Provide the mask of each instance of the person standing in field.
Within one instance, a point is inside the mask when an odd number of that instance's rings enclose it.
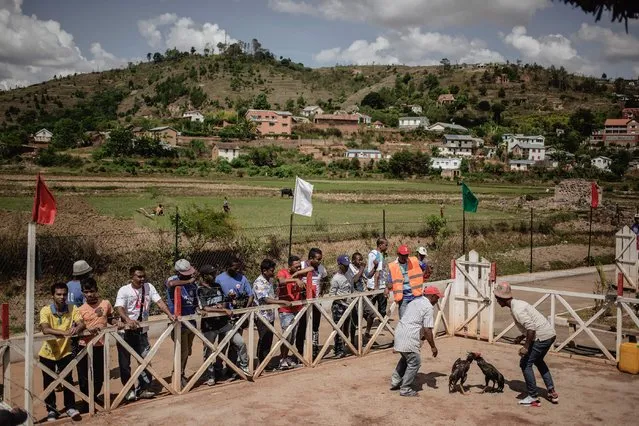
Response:
[[[327,280],[328,274],[322,262],[323,258],[323,252],[318,248],[310,248],[308,256],[308,260],[302,262],[301,267],[300,276],[303,280],[307,273],[311,273],[312,286],[306,288],[306,298],[308,299],[320,297],[322,290],[322,284]],[[318,308],[314,306],[312,308],[313,313],[312,324],[312,347],[313,359],[319,354],[319,331],[321,319],[321,314]],[[297,348],[300,353],[303,353],[305,340],[306,326],[306,316],[300,320],[300,324],[298,329]]]
[[[256,306],[263,305],[277,305],[286,306],[288,302],[276,299],[274,287],[272,280],[275,275],[275,269],[276,265],[274,261],[270,259],[264,259],[261,263],[260,268],[261,274],[253,283],[254,302]],[[258,342],[257,355],[260,362],[264,361],[271,349],[273,338],[273,333],[262,320],[256,319],[259,339]],[[259,311],[259,315],[272,326],[274,326],[275,314],[273,309]]]
[[[388,247],[388,241],[384,238],[379,238],[376,243],[376,249],[372,250],[368,255],[367,265],[365,273],[368,279],[367,284],[367,290],[371,291],[383,289],[386,289],[386,267],[385,258]],[[376,303],[378,311],[382,316],[386,316],[387,304],[387,291],[383,294],[378,294],[371,297],[374,306]],[[366,339],[371,339],[370,331],[372,327],[375,315],[368,316],[365,334]]]
[[[226,196],[224,197],[223,206],[223,210],[226,214],[230,213],[230,205],[228,200]]]
[[[155,303],[162,312],[167,315],[170,321],[176,321],[174,316],[153,285],[146,280],[146,273],[144,267],[135,265],[129,269],[130,277],[130,282],[119,289],[116,297],[115,310],[124,324],[123,337],[124,341],[141,357],[145,357],[150,349],[147,331],[149,327],[142,327],[140,323],[148,320],[151,301]],[[139,376],[138,385],[127,393],[126,400],[133,401],[138,398],[152,398],[156,395],[149,390],[151,382],[151,374],[145,370]],[[130,354],[123,346],[118,343],[117,348],[121,382],[124,386],[131,377]]]
[[[94,333],[98,333],[103,329],[113,322],[114,310],[109,300],[101,298],[98,289],[97,282],[92,278],[88,278],[82,282],[82,288],[86,302],[79,309],[79,314],[88,331]],[[103,402],[98,397],[103,385],[104,379],[104,339],[102,338],[94,344],[92,369],[93,373],[93,392],[97,402]],[[78,373],[80,388],[83,393],[89,396],[88,363],[88,356],[84,356],[78,363]],[[81,338],[79,346],[84,347],[92,340],[91,336]]]
[[[187,316],[196,314],[197,302],[197,291],[196,278],[197,272],[187,259],[180,259],[174,264],[175,275],[168,278],[165,284],[167,295],[167,304],[170,312],[176,316]],[[187,382],[185,375],[185,370],[188,359],[192,352],[192,347],[195,335],[189,328],[182,324],[181,329],[181,371],[180,371],[182,387],[186,386]],[[181,309],[180,313],[175,311],[175,303],[174,299],[176,286],[180,288]],[[191,325],[196,325],[195,321],[190,321]],[[175,339],[175,333],[171,336]]]
[[[353,285],[346,275],[350,265],[350,261],[347,255],[341,255],[337,257],[338,271],[333,276],[331,280],[331,285],[329,293],[330,296],[343,296],[353,294]],[[333,320],[336,324],[340,321],[348,307],[350,299],[339,299],[332,302],[332,312]],[[342,358],[346,356],[345,345],[341,337],[338,333],[334,339],[334,353],[336,358]],[[348,339],[350,332],[350,315],[341,326],[341,330]]]
[[[55,283],[50,288],[52,303],[40,309],[40,328],[43,334],[54,337],[53,339],[47,340],[43,343],[39,353],[39,362],[57,374],[62,372],[73,359],[71,347],[70,336],[76,335],[84,330],[85,326],[82,320],[77,307],[67,303],[68,291],[67,285],[63,283]],[[66,414],[74,420],[80,420],[80,414],[75,407],[75,397],[73,392],[64,387],[63,391]],[[55,421],[59,416],[56,406],[56,393],[52,391],[44,397],[48,413],[46,421]],[[43,370],[43,387],[46,388],[55,380]],[[66,382],[73,383],[72,374],[70,371],[65,378]]]
[[[414,397],[418,395],[417,391],[412,386],[421,365],[421,347],[425,339],[430,345],[433,357],[437,357],[438,353],[432,330],[434,326],[433,309],[442,295],[437,287],[431,286],[426,288],[423,296],[416,297],[408,306],[404,314],[400,320],[395,331],[394,352],[399,352],[401,357],[391,377],[391,391],[400,390],[400,395],[406,397]]]
[[[558,403],[558,395],[549,369],[544,358],[556,339],[556,332],[552,325],[547,318],[527,302],[513,298],[511,287],[508,283],[502,282],[495,285],[494,294],[500,307],[509,307],[515,324],[522,334],[514,340],[517,345],[524,341],[523,347],[519,350],[520,360],[520,367],[523,373],[528,394],[526,398],[520,400],[518,404],[526,406],[540,406],[533,365],[537,367],[547,388],[548,398],[554,404]]]
[[[288,260],[288,269],[281,269],[277,274],[278,284],[278,298],[290,304],[286,306],[279,307],[279,317],[282,334],[291,328],[286,340],[291,344],[299,348],[299,344],[296,344],[296,340],[301,338],[304,339],[305,335],[300,336],[297,332],[299,323],[292,325],[296,315],[303,307],[299,305],[291,307],[290,303],[302,300],[302,293],[305,288],[305,282],[300,279],[301,263],[299,256],[290,256]],[[283,344],[281,346],[279,369],[284,370],[291,368],[297,363],[288,356],[289,348]],[[301,356],[304,353],[300,352]]]

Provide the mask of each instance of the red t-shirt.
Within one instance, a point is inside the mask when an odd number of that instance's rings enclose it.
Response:
[[[302,300],[301,288],[295,283],[284,283],[286,284],[279,283],[279,278],[287,279],[291,279],[293,277],[287,269],[282,269],[277,273],[278,283],[278,296],[280,300],[291,301],[297,301]],[[302,306],[284,306],[279,308],[279,312],[286,313],[296,313],[301,310]]]

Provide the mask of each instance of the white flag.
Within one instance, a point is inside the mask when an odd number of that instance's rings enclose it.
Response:
[[[311,199],[313,191],[313,185],[303,180],[296,176],[296,183],[295,187],[292,213],[310,217],[311,217],[313,208]]]

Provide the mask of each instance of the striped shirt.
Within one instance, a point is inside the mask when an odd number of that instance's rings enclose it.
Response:
[[[430,302],[426,297],[421,296],[415,298],[407,307],[395,330],[394,343],[394,349],[398,352],[415,352],[419,353],[421,348],[420,332],[422,328],[434,328],[433,307]]]

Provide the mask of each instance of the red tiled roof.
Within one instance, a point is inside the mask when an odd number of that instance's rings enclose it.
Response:
[[[321,114],[315,116],[315,120],[333,120],[354,121],[358,121],[360,116],[353,114],[339,115],[327,114]]]
[[[605,126],[624,126],[628,125],[626,124],[631,120],[623,118],[625,119],[607,119],[605,122]]]

